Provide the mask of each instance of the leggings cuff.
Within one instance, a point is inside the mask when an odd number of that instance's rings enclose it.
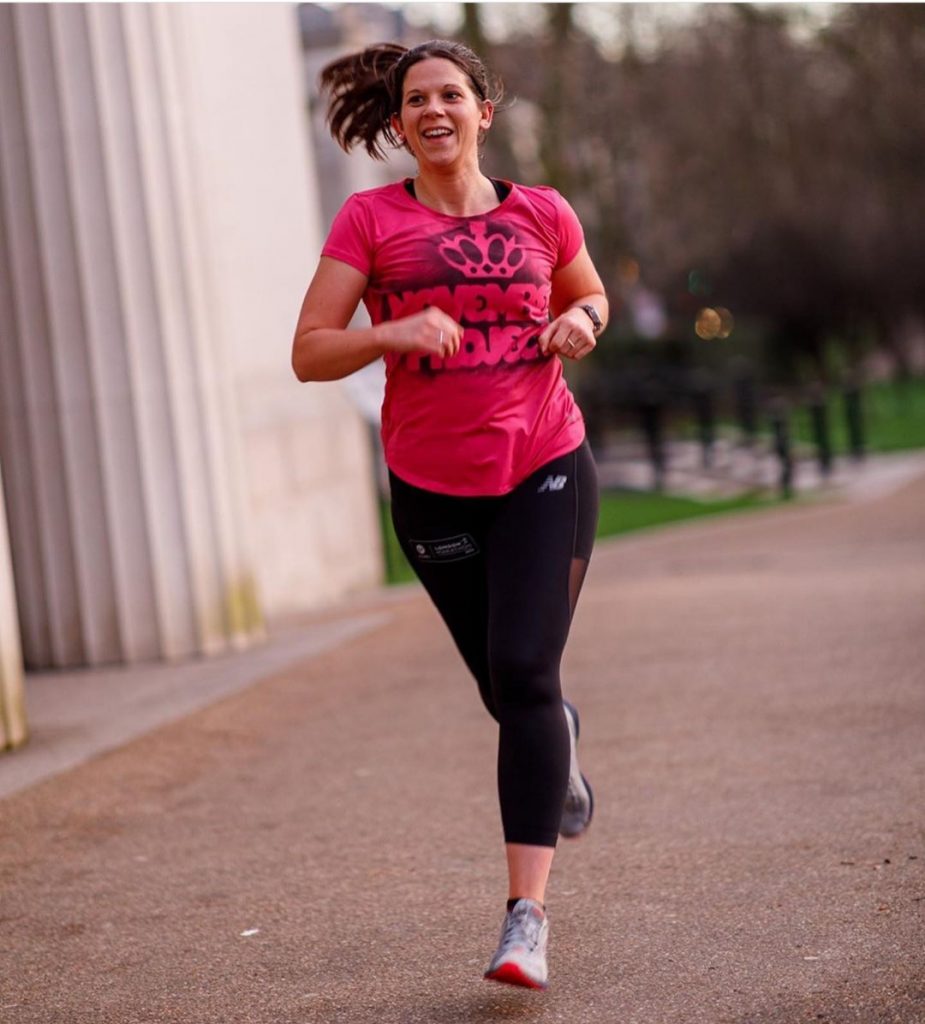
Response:
[[[548,832],[539,833],[535,832],[528,834],[523,833],[517,834],[505,834],[504,840],[506,844],[512,843],[517,844],[556,848],[559,835],[557,831],[552,833]]]

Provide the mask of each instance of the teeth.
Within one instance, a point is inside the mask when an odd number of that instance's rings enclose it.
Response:
[[[441,128],[437,129],[424,130],[424,137],[435,137],[452,134],[451,133],[449,129]]]

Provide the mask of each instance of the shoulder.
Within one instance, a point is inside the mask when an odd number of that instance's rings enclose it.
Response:
[[[380,236],[382,224],[393,224],[397,217],[401,217],[402,195],[407,195],[401,183],[399,182],[352,193],[343,203],[333,218],[331,233],[334,238],[344,233],[358,234],[372,240]]]
[[[558,201],[564,201],[561,195],[554,187],[546,185],[528,185],[521,183],[514,183],[516,189],[527,197],[537,202],[554,203]]]
[[[391,205],[407,196],[403,181],[389,183],[389,184],[355,192],[346,199],[342,208],[346,209],[347,207],[372,209],[384,204]]]
[[[528,208],[533,219],[549,237],[555,240],[559,248],[575,249],[574,238],[582,235],[581,226],[575,213],[568,201],[553,187],[544,185],[528,186],[517,184],[514,192],[520,198],[521,208]]]
[[[322,253],[349,263],[368,276],[375,271],[379,251],[384,243],[408,217],[408,195],[402,182],[394,182],[386,185],[356,192],[348,197],[334,218]]]
[[[536,222],[555,236],[559,236],[563,230],[572,230],[577,219],[573,209],[564,197],[553,187],[544,185],[530,186],[518,184],[515,187],[515,194],[519,199],[522,209],[526,207]]]
[[[409,197],[402,181],[389,184],[353,193],[344,202],[334,219],[334,227],[344,224],[350,225],[355,229],[362,229],[372,237],[377,237],[394,229],[395,225],[409,214]]]
[[[576,255],[584,241],[582,228],[577,216],[568,202],[555,188],[548,186],[530,186],[516,185],[516,193],[530,212],[530,216],[551,249],[556,254],[555,267],[559,268],[567,264]]]
[[[568,203],[561,194],[553,187],[544,185],[530,186],[516,183],[515,187],[519,196],[529,205],[535,209],[538,214],[558,217],[562,209],[568,207]]]

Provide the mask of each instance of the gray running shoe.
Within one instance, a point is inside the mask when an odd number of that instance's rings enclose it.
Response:
[[[579,836],[586,830],[592,819],[594,806],[593,792],[587,779],[581,772],[577,757],[577,743],[580,729],[578,713],[575,707],[567,701],[563,701],[571,742],[570,766],[568,787],[559,830],[561,836],[571,838]]]
[[[548,924],[545,912],[541,904],[532,899],[522,898],[517,901],[505,917],[499,945],[484,976],[487,979],[509,984],[536,989],[546,989],[548,975],[546,957],[546,950],[548,938]]]

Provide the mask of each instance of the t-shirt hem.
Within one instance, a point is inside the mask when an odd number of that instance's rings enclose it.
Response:
[[[580,436],[568,435],[557,444],[549,445],[518,473],[516,479],[497,488],[487,489],[483,487],[458,487],[448,486],[441,481],[433,481],[413,471],[408,471],[397,466],[387,459],[388,470],[404,482],[422,490],[453,497],[502,497],[512,492],[526,480],[548,463],[580,448],[586,439],[586,431],[582,421]]]

